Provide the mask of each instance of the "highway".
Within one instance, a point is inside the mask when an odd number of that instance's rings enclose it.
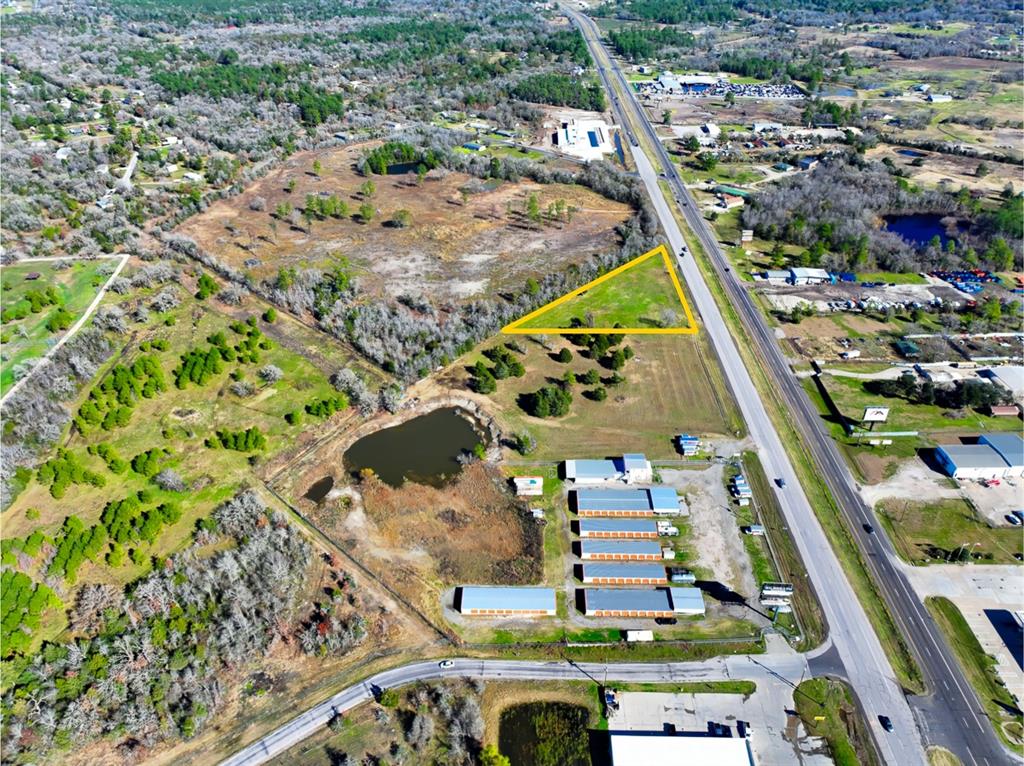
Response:
[[[736,656],[719,657],[700,662],[660,663],[576,663],[565,661],[531,661],[468,659],[453,659],[450,667],[442,667],[436,659],[413,663],[379,673],[354,686],[349,687],[301,714],[276,730],[223,761],[220,766],[257,766],[293,747],[325,725],[335,716],[373,699],[376,691],[403,686],[414,682],[460,677],[473,677],[485,680],[589,680],[602,684],[606,682],[643,682],[672,683],[737,679],[768,682],[781,678],[785,683],[797,683],[807,671],[806,658],[797,654],[760,655],[755,658]]]
[[[684,239],[659,185],[659,173],[638,145],[639,131],[654,150],[663,179],[669,183],[687,225],[700,242],[744,324],[823,477],[855,534],[875,579],[919,661],[930,695],[907,701],[871,625],[800,486],[777,431],[761,405],[760,398],[699,268],[690,255],[676,258],[751,434],[770,476],[785,478],[786,488],[778,491],[780,503],[823,607],[833,642],[863,708],[885,762],[902,766],[926,762],[919,730],[928,742],[949,748],[966,764],[989,765],[1018,762],[1001,744],[986,718],[978,700],[936,626],[895,563],[895,550],[863,502],[837,446],[821,426],[819,415],[793,375],[759,309],[731,271],[715,235],[702,216],[618,66],[600,42],[596,23],[566,6],[562,8],[583,34],[612,102],[616,118],[629,135],[640,177],[647,187],[670,244],[676,253],[683,253]],[[877,719],[878,714],[889,715],[895,726],[895,733],[884,732]],[[861,530],[869,522],[878,530],[870,535]],[[911,713],[911,700],[918,715]]]

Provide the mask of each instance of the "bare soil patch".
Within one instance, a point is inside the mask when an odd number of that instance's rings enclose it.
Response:
[[[258,280],[275,278],[280,268],[326,267],[346,258],[363,292],[374,296],[421,292],[456,302],[522,285],[528,277],[545,274],[619,245],[615,227],[629,218],[632,209],[577,185],[485,182],[462,173],[435,169],[419,184],[414,174],[371,177],[377,191],[366,199],[359,188],[367,179],[356,171],[356,161],[376,144],[368,143],[298,154],[234,198],[218,201],[203,213],[188,220],[178,231],[195,239],[210,255]],[[308,195],[338,195],[349,207],[348,216],[293,224],[271,216],[280,203],[301,211]],[[534,226],[524,216],[526,201],[535,193],[542,211],[560,198],[577,210],[569,221]],[[408,210],[412,222],[403,229],[388,224],[397,210]],[[356,211],[367,200],[376,212],[371,223],[362,223]],[[264,210],[251,210],[257,198],[262,198]],[[321,162],[319,176],[312,172],[313,161]]]

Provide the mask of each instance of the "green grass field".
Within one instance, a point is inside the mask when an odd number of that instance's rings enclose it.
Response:
[[[886,527],[901,557],[912,564],[942,563],[959,550],[964,542],[968,542],[973,553],[992,556],[991,560],[984,558],[985,563],[1015,564],[1014,553],[1022,553],[1022,537],[1018,527],[992,527],[979,517],[968,503],[961,499],[949,499],[938,502],[917,502],[890,500],[883,501],[878,508],[879,518]]]
[[[1024,731],[1024,718],[1019,714],[1011,715],[1008,710],[1019,710],[1018,704],[1005,686],[1001,682],[995,668],[995,660],[986,653],[956,605],[947,599],[939,597],[926,598],[926,604],[956,655],[969,681],[975,690],[987,715],[1003,742],[1019,755],[1024,751],[1020,742],[1020,736]],[[1009,737],[1004,727],[1009,728],[1017,737]]]
[[[872,272],[862,273],[858,272],[857,277],[858,281],[880,282],[893,283],[902,285],[921,284],[926,284],[927,280],[919,274],[915,273],[879,272]]]
[[[866,766],[879,763],[868,741],[869,736],[865,726],[859,718],[849,689],[840,682],[822,678],[805,681],[797,687],[794,696],[796,709],[809,733],[826,738],[836,766]]]
[[[67,269],[57,269],[53,262],[32,262],[6,266],[0,279],[0,304],[5,310],[18,305],[30,290],[41,291],[50,286],[56,286],[63,300],[63,307],[71,316],[71,323],[77,321],[88,307],[106,278],[100,274],[101,268],[109,268],[115,261],[108,259],[75,262]],[[4,322],[2,326],[2,353],[0,357],[0,391],[5,390],[15,381],[14,370],[19,365],[44,355],[49,347],[65,333],[60,330],[52,332],[45,325],[58,306],[47,306],[37,313],[30,313],[22,319]],[[37,280],[27,280],[25,276],[34,272],[41,275]]]
[[[628,328],[688,327],[684,312],[662,258],[655,255],[539,314],[519,326],[523,328],[570,328],[574,319],[586,326],[609,328],[617,325]]]

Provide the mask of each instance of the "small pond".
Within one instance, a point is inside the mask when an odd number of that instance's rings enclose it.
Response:
[[[905,215],[886,216],[884,228],[888,231],[898,234],[915,247],[924,248],[929,244],[933,237],[938,236],[942,247],[951,239],[946,233],[946,229],[942,223],[943,215],[922,213]]]
[[[856,90],[847,86],[839,85],[832,85],[828,86],[825,86],[819,91],[819,95],[835,97],[854,97],[858,94]]]
[[[472,422],[458,408],[443,408],[371,434],[355,442],[344,454],[345,470],[355,473],[367,468],[372,469],[380,479],[391,486],[398,487],[406,480],[437,486],[462,470],[457,458],[484,440]]]
[[[334,478],[331,476],[325,476],[312,484],[305,494],[305,498],[313,502],[318,503],[322,502],[334,486]]]
[[[903,156],[914,158],[918,158],[927,156],[922,152],[911,149],[898,149],[896,153]]]
[[[590,711],[584,707],[562,702],[535,702],[511,707],[501,713],[499,729],[499,751],[509,759],[512,766],[591,766],[588,730]]]

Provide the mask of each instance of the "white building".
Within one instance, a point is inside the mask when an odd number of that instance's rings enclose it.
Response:
[[[828,271],[818,268],[809,268],[798,267],[789,269],[789,282],[794,285],[808,285],[827,284],[832,282],[832,278]]]
[[[756,766],[757,762],[747,739],[741,738],[708,736],[704,733],[687,736],[674,736],[659,732],[630,732],[610,734],[611,763],[615,766],[700,766]]]
[[[935,459],[946,474],[956,479],[974,480],[999,479],[1024,475],[1024,441],[1019,434],[1005,433],[982,435],[977,444],[957,444],[939,445],[935,451]]]
[[[565,477],[578,485],[597,485],[620,481],[630,484],[650,482],[653,480],[653,470],[651,464],[643,454],[631,453],[615,459],[605,460],[572,459],[565,461]]]

